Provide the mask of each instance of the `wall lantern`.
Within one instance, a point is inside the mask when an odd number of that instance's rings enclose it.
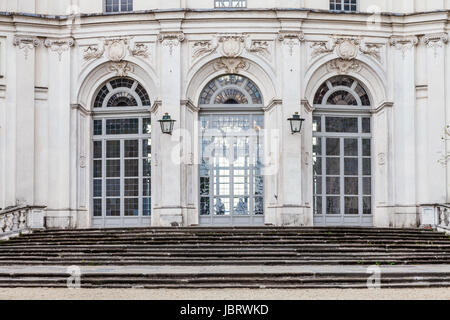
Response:
[[[171,135],[173,131],[174,124],[176,121],[177,120],[172,120],[169,114],[167,113],[165,113],[165,114],[161,120],[159,120],[161,127],[162,133],[165,134],[169,134]]]
[[[288,119],[290,122],[291,130],[292,134],[299,133],[301,132],[303,121],[304,123],[305,119],[301,118],[298,112],[297,112],[292,116],[293,117]]]

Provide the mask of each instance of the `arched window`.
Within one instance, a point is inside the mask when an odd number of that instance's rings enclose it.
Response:
[[[117,78],[109,81],[100,88],[94,101],[92,161],[92,225],[96,227],[150,226],[151,204],[151,122],[147,110],[150,105],[150,98],[143,86],[133,79],[125,78]]]
[[[323,83],[316,93],[314,100],[314,105],[335,105],[358,106],[364,106],[362,107],[370,106],[370,99],[364,87],[356,80],[347,76],[336,76]]]
[[[126,107],[146,107],[150,106],[150,99],[145,89],[137,81],[127,78],[118,78],[108,82],[99,90],[94,103],[94,108]]]
[[[243,104],[262,105],[262,96],[260,91],[254,82],[249,79],[239,75],[225,75],[214,79],[207,84],[200,96],[199,105],[216,105]]]

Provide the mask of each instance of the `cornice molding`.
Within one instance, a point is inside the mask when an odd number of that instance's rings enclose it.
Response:
[[[302,99],[300,103],[304,108],[307,112],[312,113],[315,109],[310,103],[307,99]]]
[[[159,108],[162,104],[162,101],[160,100],[155,100],[152,106],[149,108],[149,112],[152,113],[156,113]]]
[[[187,100],[181,100],[180,103],[181,106],[184,106],[191,110],[193,112],[199,112],[200,110],[200,108],[194,105],[194,103],[189,99],[185,99]]]
[[[382,101],[384,102],[380,103],[378,107],[370,111],[374,114],[378,113],[383,110],[387,108],[392,108],[394,105],[394,103],[389,101]]]
[[[275,107],[279,105],[282,105],[283,101],[282,99],[272,99],[268,104],[266,107],[262,108],[264,110],[262,111],[268,112]]]

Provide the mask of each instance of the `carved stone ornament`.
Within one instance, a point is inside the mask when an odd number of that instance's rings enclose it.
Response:
[[[350,71],[354,72],[358,72],[361,71],[362,67],[360,63],[356,60],[346,60],[341,58],[339,59],[335,59],[329,62],[328,61],[327,68],[329,72],[331,72],[335,71],[339,74],[346,74],[350,72]]]
[[[193,44],[193,51],[192,58],[194,59],[211,54],[217,50],[218,46],[218,42],[216,38],[214,38],[214,39],[206,41],[198,41]]]
[[[92,59],[97,59],[103,56],[105,50],[103,45],[100,49],[99,46],[89,46],[84,50],[84,54],[83,56],[84,60],[88,61]]]
[[[269,44],[267,41],[259,40],[251,40],[249,39],[246,46],[246,50],[251,53],[253,53],[257,55],[259,55],[265,58],[270,58],[271,53],[270,52],[269,48]]]
[[[72,38],[68,38],[66,39],[46,39],[44,43],[45,46],[49,48],[53,51],[57,53],[59,57],[59,61],[61,61],[62,57],[62,53],[69,50],[70,47],[74,45],[74,39]]]
[[[19,49],[24,51],[25,60],[27,60],[29,52],[41,44],[41,42],[38,38],[31,36],[15,36],[13,40],[13,45],[18,47]]]
[[[358,53],[360,42],[360,40],[356,38],[336,38],[335,41],[336,50],[336,54],[342,59],[346,60],[350,60],[355,59]]]
[[[437,49],[442,47],[449,42],[449,38],[447,33],[437,33],[435,34],[428,34],[423,37],[423,41],[425,45],[429,48],[432,48],[434,51],[434,55],[436,58],[437,54]]]
[[[241,55],[243,50],[245,46],[245,40],[246,36],[242,35],[230,34],[226,34],[224,35],[220,35],[218,38],[218,42],[222,44],[221,49],[221,54],[226,57],[231,58],[235,58]]]
[[[386,163],[386,154],[384,153],[379,153],[378,156],[378,163],[380,166],[384,166]]]
[[[407,51],[412,50],[418,43],[418,39],[416,36],[404,37],[397,37],[393,36],[395,37],[391,37],[389,42],[391,46],[392,46],[398,50],[402,50],[403,59],[405,56]]]
[[[147,45],[143,43],[135,43],[134,47],[132,49],[130,46],[129,51],[132,56],[136,56],[144,58],[148,58],[149,56],[149,50],[148,45]]]
[[[162,33],[158,35],[158,39],[162,44],[164,46],[169,47],[169,52],[172,57],[173,53],[173,48],[177,46],[186,39],[184,33],[179,32],[181,33]]]
[[[332,53],[335,51],[339,58],[346,60],[351,60],[356,58],[359,53],[365,54],[374,58],[381,63],[381,50],[382,44],[368,43],[359,37],[349,37],[333,36],[329,41],[314,42],[310,46],[313,50],[311,57],[314,58],[320,55],[325,54]]]
[[[106,53],[107,57],[110,61],[117,62],[122,61],[125,57],[127,52],[128,44],[128,39],[121,38],[123,39],[108,39],[104,41],[104,44],[106,48]]]
[[[278,36],[278,40],[283,42],[283,44],[288,46],[289,48],[289,53],[291,57],[293,54],[293,47],[300,44],[300,42],[304,41],[304,34],[301,32],[298,33],[280,33]]]
[[[244,59],[240,58],[229,58],[223,57],[218,60],[218,61],[214,62],[214,68],[217,70],[225,69],[227,73],[239,73],[239,70],[243,69],[244,70],[248,69],[249,65],[248,64]]]
[[[119,62],[111,62],[108,68],[110,72],[115,72],[117,77],[126,77],[128,76],[128,72],[132,72],[134,71],[133,66],[128,64],[129,63],[125,61],[121,61]]]

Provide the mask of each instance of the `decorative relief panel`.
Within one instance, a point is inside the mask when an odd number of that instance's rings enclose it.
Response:
[[[367,42],[367,41],[360,37],[337,36],[333,36],[327,41],[316,41],[310,44],[311,53],[310,54],[311,60],[326,54],[330,54],[334,52],[338,55],[340,59],[347,60],[354,60],[360,53],[368,56],[380,63],[382,63],[382,50],[383,44]]]
[[[128,54],[135,57],[139,57],[143,59],[148,59],[151,55],[151,50],[149,42],[134,41],[132,37],[123,37],[119,38],[115,38],[103,39],[103,41],[98,44],[85,46],[86,48],[83,49],[83,57],[85,61],[102,58],[106,53],[106,57],[111,61],[116,62],[122,61]]]
[[[206,40],[192,41],[190,46],[191,56],[191,63],[192,63],[201,58],[216,53],[225,58],[236,58],[242,55],[244,51],[261,57],[270,62],[272,59],[272,41],[257,39],[253,39],[247,34],[217,34],[210,40]]]

